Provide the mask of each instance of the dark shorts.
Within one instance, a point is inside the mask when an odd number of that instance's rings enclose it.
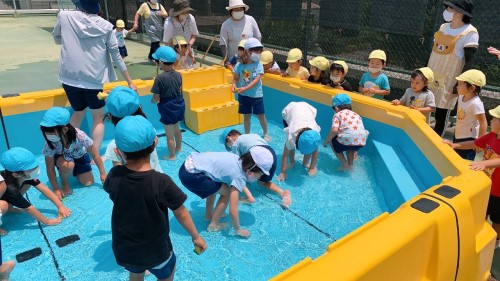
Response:
[[[474,149],[465,149],[467,150],[459,149],[455,149],[455,152],[460,155],[463,159],[474,161],[475,157],[476,154]],[[469,141],[473,141],[477,139],[473,138],[468,138],[456,139],[454,136],[453,141],[453,143]]]
[[[164,266],[159,269],[152,269],[154,268],[147,269],[150,273],[154,275],[157,279],[166,279],[171,276],[174,271],[176,263],[176,257],[174,253],[172,252],[170,257],[169,257],[168,261]],[[146,269],[128,268],[127,266],[125,269],[130,272],[140,274],[140,273],[144,273]]]
[[[88,152],[85,155],[80,158],[76,159],[73,159],[74,164],[73,175],[75,177],[81,174],[87,173],[92,171],[92,168],[90,164],[91,162],[91,158]],[[56,166],[57,160],[58,158],[62,156],[63,155],[58,154],[54,155],[54,165],[55,165],[58,170],[60,168]]]
[[[487,210],[487,216],[489,216],[491,221],[496,224],[500,224],[500,197],[495,197],[497,196],[490,195]]]
[[[118,47],[119,51],[120,54],[122,58],[124,58],[128,56],[128,54],[126,46],[122,46],[124,47]]]
[[[164,100],[157,104],[158,110],[160,114],[161,118],[160,117],[160,122],[165,125],[173,125],[179,122],[184,120],[185,108],[185,103],[182,95],[178,95],[178,96],[170,99]]]
[[[178,174],[182,184],[189,190],[197,195],[203,199],[215,193],[221,188],[222,184],[221,182],[216,182],[209,177],[203,173],[191,173],[186,170],[184,163],[183,163],[179,170]]]
[[[239,108],[238,113],[243,114],[249,114],[260,115],[265,113],[264,108],[264,102],[262,97],[258,98],[254,98],[242,95],[238,95]]]
[[[71,106],[74,111],[82,111],[88,107],[91,109],[98,109],[103,108],[105,104],[104,100],[99,100],[96,95],[103,90],[101,89],[87,89],[79,88],[63,84],[63,88],[66,94]]]
[[[284,119],[282,120],[284,128],[287,128],[288,126],[288,124]]]
[[[277,166],[277,158],[275,152],[271,147],[266,145],[263,145],[261,146],[269,150],[273,156],[273,163],[269,172],[269,175],[267,175],[263,174],[259,179],[259,181],[267,183],[267,182],[271,182],[276,170]]]
[[[350,146],[339,143],[337,139],[337,136],[336,136],[332,139],[331,143],[333,148],[336,153],[342,153],[342,152],[351,150],[356,151],[357,151],[364,146]]]

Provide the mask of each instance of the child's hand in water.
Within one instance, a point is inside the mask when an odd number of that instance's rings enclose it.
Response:
[[[71,212],[71,210],[64,206],[62,206],[58,208],[58,211],[59,217],[64,218],[66,218],[70,216]]]
[[[50,226],[57,225],[61,223],[61,218],[57,217],[57,218],[50,219],[49,218],[45,224]]]
[[[237,235],[243,238],[249,238],[250,234],[250,231],[245,229],[240,229],[235,231]]]
[[[62,191],[60,189],[56,189],[53,191],[57,198],[61,201],[62,201],[63,195]]]
[[[197,248],[197,254],[201,254],[202,253],[207,249],[207,245],[205,241],[199,234],[197,238],[192,240],[195,247],[196,250]]]
[[[287,177],[286,173],[280,173],[280,175],[278,175],[277,180],[280,181],[284,181]]]
[[[100,177],[101,183],[104,183],[106,179],[107,175],[105,172],[104,173],[100,173]]]

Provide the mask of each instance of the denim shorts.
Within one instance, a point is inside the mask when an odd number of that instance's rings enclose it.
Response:
[[[221,182],[217,182],[212,179],[202,172],[198,173],[191,173],[186,170],[184,162],[180,167],[178,175],[181,182],[186,188],[200,197],[204,199],[213,194],[217,193],[220,188],[221,188],[222,184]]]
[[[262,97],[258,98],[254,98],[242,95],[238,95],[239,109],[238,113],[243,114],[249,114],[260,115],[265,113],[264,108],[264,102]]]
[[[87,173],[92,171],[92,168],[90,164],[91,163],[91,159],[89,153],[86,153],[85,155],[80,158],[76,159],[73,159],[74,164],[73,175],[75,177],[81,174]],[[57,160],[57,159],[63,155],[57,154],[55,155],[54,156],[54,165],[55,165],[58,170],[60,168],[56,166]]]
[[[150,273],[154,275],[157,279],[166,279],[171,276],[174,271],[176,263],[176,257],[174,253],[175,252],[171,252],[171,256],[168,259],[158,266],[154,268],[147,269]],[[130,272],[138,274],[146,272],[145,271],[145,269],[139,269],[126,267],[125,269]]]
[[[336,136],[332,139],[331,143],[333,148],[336,153],[342,153],[342,152],[351,150],[352,151],[357,151],[364,146],[350,146],[339,143],[337,139],[337,136]]]
[[[74,111],[82,111],[88,107],[91,109],[98,109],[103,108],[105,104],[104,100],[99,100],[96,95],[103,90],[101,89],[87,89],[79,88],[63,84],[63,88],[66,94],[71,106]]]
[[[122,46],[124,47],[118,47],[119,51],[120,54],[122,58],[124,58],[128,56],[128,54],[126,46]]]

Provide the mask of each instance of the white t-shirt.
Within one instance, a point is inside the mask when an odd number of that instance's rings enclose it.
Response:
[[[284,129],[286,135],[286,139],[285,144],[288,150],[294,150],[297,136],[300,130],[304,128],[309,128],[318,132],[319,134],[321,127],[316,123],[315,118],[317,113],[317,109],[305,102],[291,102],[283,109],[282,114],[283,119],[288,123],[288,127]]]
[[[463,97],[465,96],[460,95],[458,99],[457,116],[457,120],[455,128],[455,138],[459,139],[468,138],[473,138],[477,139],[479,134],[479,122],[476,117],[476,115],[485,113],[484,107],[482,102],[479,97],[480,96],[475,96],[467,102],[463,102]]]
[[[164,33],[163,38],[164,42],[168,42],[176,36],[183,36],[188,43],[192,35],[198,36],[199,34],[196,23],[195,19],[190,13],[187,18],[183,22],[179,22],[175,19],[171,17],[168,17],[164,24]],[[175,39],[173,44],[176,44]]]
[[[479,34],[475,32],[471,32],[466,35],[461,37],[457,41],[455,45],[455,54],[461,59],[465,58],[464,57],[464,47],[478,47],[479,45]],[[465,25],[461,27],[456,29],[452,29],[450,24],[446,24],[444,29],[443,32],[444,35],[457,36],[470,26],[472,26],[469,24],[465,24]]]
[[[114,139],[109,142],[109,143],[106,149],[106,151],[104,155],[105,158],[111,160],[111,161],[120,163],[122,162],[120,158],[116,155],[115,150],[117,147]],[[150,157],[150,163],[152,168],[157,171],[161,173],[164,173],[159,163],[159,161],[156,149],[156,147],[151,154]]]
[[[116,29],[114,29],[113,32],[116,37],[118,42],[118,46],[120,47],[124,47],[125,45],[125,39],[128,33],[129,32],[125,29],[124,29],[120,32]]]
[[[253,17],[245,14],[244,18],[238,21],[233,20],[231,17],[224,21],[221,27],[220,33],[221,39],[219,40],[221,46],[226,44],[227,52],[227,58],[231,58],[237,53],[238,45],[242,39],[256,38],[260,41],[262,36],[257,23]]]

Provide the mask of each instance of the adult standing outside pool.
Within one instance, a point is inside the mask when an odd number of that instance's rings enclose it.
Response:
[[[173,7],[169,12],[169,16],[165,22],[164,27],[163,39],[166,45],[173,46],[179,43],[174,38],[177,36],[181,36],[187,41],[188,47],[188,65],[192,65],[195,63],[193,46],[199,34],[194,16],[189,13],[194,10],[191,8],[188,0],[174,0]]]
[[[477,51],[479,44],[479,35],[477,29],[471,24],[473,5],[472,0],[451,0],[443,2],[445,8],[443,15],[445,22],[434,35],[434,42],[428,65],[434,72],[435,81],[428,86],[435,95],[436,108],[435,113],[435,124],[434,131],[439,135],[443,134],[450,111],[455,107],[458,97],[456,87],[457,82],[455,78],[463,72],[472,68],[473,59]]]
[[[56,44],[61,45],[61,54],[59,62],[59,80],[62,84],[74,113],[71,118],[70,123],[79,129],[88,107],[90,108],[93,122],[92,127],[92,137],[95,147],[99,152],[104,133],[103,119],[105,102],[97,98],[97,94],[103,90],[103,84],[117,79],[111,60],[124,77],[130,88],[136,89],[120,54],[116,37],[113,32],[113,25],[98,15],[100,9],[98,0],[73,0],[77,10],[62,10],[58,13],[55,27],[52,33]]]
[[[148,56],[148,61],[153,62],[152,54],[159,48],[160,44],[163,40],[163,29],[164,19],[167,18],[168,14],[162,5],[157,2],[157,0],[148,0],[142,4],[137,11],[134,17],[134,24],[133,28],[136,29],[138,28],[138,21],[140,16],[144,16],[143,28],[143,32],[145,31],[150,41],[150,50]]]
[[[257,23],[253,17],[245,14],[245,13],[250,7],[241,0],[229,0],[229,6],[225,9],[229,11],[230,17],[222,24],[220,32],[221,39],[220,40],[220,45],[223,57],[227,52],[225,64],[229,64],[229,60],[237,54],[239,42],[244,39],[255,38],[261,41],[262,36]]]

